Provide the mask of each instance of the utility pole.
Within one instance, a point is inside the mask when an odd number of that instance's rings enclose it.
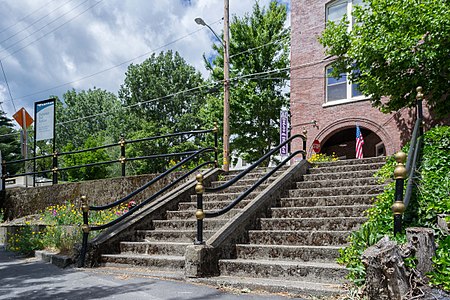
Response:
[[[229,0],[224,0],[224,104],[223,102],[224,108],[223,131],[223,170],[227,172],[229,171],[230,163],[230,144],[229,146],[230,132],[229,120],[230,116],[229,97],[229,89],[230,85],[229,78]]]

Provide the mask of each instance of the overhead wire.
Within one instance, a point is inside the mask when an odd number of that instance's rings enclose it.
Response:
[[[0,34],[13,27],[14,27],[19,24],[23,21],[30,16],[34,14],[40,10],[44,8],[49,4],[52,2],[57,1],[55,0],[51,0],[49,1],[37,9],[28,14],[20,19],[15,21],[17,23],[12,24],[1,30],[0,29]]]
[[[27,26],[21,30],[12,35],[7,38],[0,41],[0,44],[5,42],[12,38],[31,27],[43,19],[47,17],[52,13],[60,8],[64,6],[68,3],[72,1],[73,0],[70,0],[52,10],[47,14],[34,21]],[[39,31],[40,30],[37,30],[29,35],[25,38],[19,41],[19,42],[25,39],[35,33]],[[51,23],[46,24],[44,27],[51,24]],[[42,26],[41,30],[43,28]],[[50,2],[52,2],[51,0]]]
[[[5,71],[4,70],[3,64],[0,58],[0,64],[3,74],[7,88],[8,92],[9,92],[10,100],[12,103],[14,110],[14,112],[16,112],[16,108],[12,95],[9,85],[6,75]]]
[[[1,58],[3,60],[15,54],[29,46],[40,40],[45,37],[51,33],[55,32],[57,30],[70,22],[88,11],[102,2],[104,0],[99,0],[89,7],[73,17],[69,19],[55,28],[48,32],[43,35],[37,39],[29,43],[22,47],[17,49],[11,53]],[[9,47],[4,49],[1,52],[6,50],[10,48]],[[84,3],[90,0],[87,0],[82,3]]]

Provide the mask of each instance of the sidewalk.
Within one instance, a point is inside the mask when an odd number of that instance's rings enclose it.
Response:
[[[146,277],[129,275],[123,276],[98,272],[93,269],[83,269],[71,268],[61,269],[51,264],[43,262],[35,258],[23,258],[6,251],[0,245],[0,299],[37,299],[41,300],[50,299],[54,300],[65,299],[78,299],[82,300],[95,299],[168,300],[199,299],[209,299],[232,300],[236,299],[251,300],[285,300],[289,298],[276,295],[240,294],[229,293],[212,287],[171,280],[164,280]]]

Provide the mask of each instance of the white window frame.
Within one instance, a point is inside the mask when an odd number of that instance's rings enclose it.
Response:
[[[332,67],[328,64],[325,68],[325,103],[322,105],[323,107],[360,101],[369,99],[369,97],[363,95],[359,95],[352,98],[352,84],[349,80],[349,74],[347,74],[346,79],[347,84],[346,87],[346,98],[328,101],[328,70]],[[346,29],[350,32],[352,30],[353,22],[352,13],[354,0],[335,0],[337,1],[332,1],[326,4],[326,20],[328,23],[328,16],[330,7],[336,6],[345,3],[347,4],[346,9],[346,16],[349,21],[349,25]]]

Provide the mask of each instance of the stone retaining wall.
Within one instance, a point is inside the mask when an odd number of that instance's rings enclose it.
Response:
[[[74,203],[78,203],[81,195],[86,195],[90,205],[103,205],[115,201],[135,190],[157,176],[157,174],[144,175],[80,182],[70,183],[63,183],[58,185],[29,188],[24,187],[7,189],[0,197],[0,208],[4,210],[5,218],[9,220],[36,213],[51,205],[62,204],[68,201]],[[156,183],[132,199],[138,203],[142,200],[147,198],[179,176],[184,173],[178,172],[169,175]]]

